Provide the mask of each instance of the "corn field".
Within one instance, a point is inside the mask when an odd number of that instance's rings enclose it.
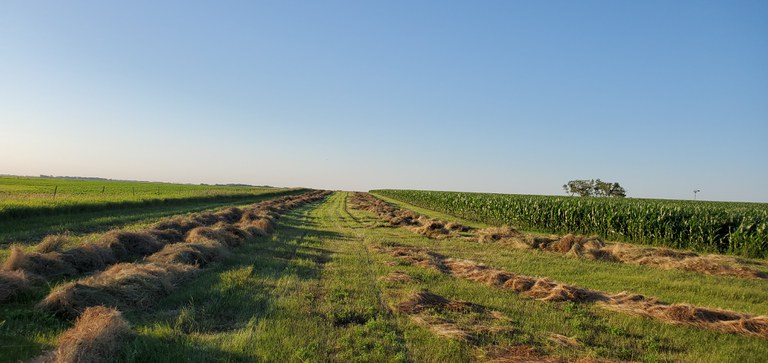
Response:
[[[506,224],[522,229],[553,233],[574,233],[596,235],[607,239],[642,243],[703,252],[726,253],[759,258],[768,257],[768,204],[638,199],[619,199],[518,195],[402,190],[373,190],[372,193],[409,203],[417,206],[450,214],[467,219],[497,225]]]

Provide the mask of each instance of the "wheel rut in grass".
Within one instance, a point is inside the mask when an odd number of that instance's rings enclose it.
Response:
[[[337,340],[333,345],[332,354],[336,360],[396,360],[407,355],[403,335],[391,314],[381,300],[381,289],[376,279],[378,273],[366,247],[366,236],[362,221],[352,217],[346,209],[346,201],[347,193],[336,193],[317,210],[318,229],[330,234],[323,241],[323,247],[332,252],[332,259],[324,266],[319,283],[322,295],[318,302],[317,311],[333,328],[333,334],[337,334]]]

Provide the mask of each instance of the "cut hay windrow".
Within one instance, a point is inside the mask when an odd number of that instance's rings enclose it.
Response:
[[[170,251],[165,251],[162,261],[188,261],[192,259],[204,264],[219,258],[219,253],[203,240],[213,240],[231,247],[239,244],[246,238],[265,235],[273,231],[276,214],[292,206],[297,206],[316,199],[322,192],[315,191],[297,195],[279,197],[261,202],[244,209],[232,207],[213,213],[200,213],[182,217],[175,217],[156,223],[153,227],[138,231],[113,230],[102,235],[96,241],[80,245],[66,250],[61,249],[70,242],[68,235],[51,235],[44,238],[34,251],[28,252],[18,246],[12,247],[10,255],[2,264],[0,271],[10,272],[15,271],[22,272],[29,277],[34,277],[31,282],[42,282],[60,278],[67,278],[103,270],[116,263],[137,261],[160,251],[166,246],[184,242],[205,242],[194,248],[196,252],[188,251],[181,253],[179,246],[173,248],[180,255],[173,257]],[[0,301],[17,295],[30,288],[30,284],[10,283],[4,285],[9,288],[0,295]],[[248,219],[243,219],[247,213]],[[13,279],[7,281],[19,281]]]
[[[31,291],[34,281],[28,274],[23,271],[0,271],[0,302],[14,298],[19,295]]]
[[[520,233],[508,227],[493,227],[476,231],[476,235],[479,242],[497,242],[504,243],[516,249],[534,249],[564,255],[570,257],[658,267],[666,269],[675,269],[712,275],[757,279],[768,279],[768,274],[762,271],[742,265],[742,260],[736,257],[716,255],[709,255],[701,256],[693,252],[672,250],[667,248],[649,247],[643,247],[620,243],[607,244],[599,238],[594,236],[590,237],[569,234],[562,236],[538,236]],[[507,229],[508,233],[500,233],[501,229]]]
[[[99,363],[113,360],[115,356],[120,350],[127,339],[132,333],[130,326],[118,310],[102,306],[94,306],[86,309],[71,328],[66,331],[59,337],[57,349],[37,359],[36,362],[67,363]]]
[[[560,283],[544,278],[525,276],[498,269],[494,269],[473,261],[447,258],[420,248],[398,247],[394,248],[380,247],[379,251],[385,251],[409,264],[415,261],[425,261],[425,256],[429,256],[430,265],[425,267],[437,267],[441,270],[456,277],[461,278],[491,286],[513,291],[524,297],[550,302],[565,301],[580,303],[594,303],[610,310],[653,318],[667,323],[692,326],[717,331],[759,337],[768,340],[768,316],[757,316],[725,310],[700,307],[682,303],[672,304],[659,301],[657,299],[627,292],[613,294]]]
[[[407,274],[401,271],[395,271],[378,279],[380,281],[390,283],[406,283],[415,282],[414,278]]]
[[[453,339],[473,341],[483,334],[496,334],[511,333],[515,330],[511,327],[511,321],[500,312],[488,310],[483,306],[464,301],[451,300],[423,289],[412,294],[405,300],[395,306],[395,310],[408,315],[412,321],[429,329],[437,335]],[[453,320],[449,315],[455,315]]]
[[[409,210],[403,209],[383,201],[367,193],[361,193],[357,192],[352,194],[351,202],[354,209],[365,210],[375,214],[380,218],[388,222],[391,226],[400,227],[405,227],[416,233],[421,234],[429,238],[438,239],[460,236],[460,232],[468,232],[472,228],[456,223],[450,223],[427,217]]]
[[[90,277],[58,286],[52,290],[48,296],[37,305],[39,309],[50,312],[58,316],[68,319],[73,319],[80,315],[87,307],[102,305],[122,310],[147,308],[162,298],[168,295],[182,282],[194,276],[198,270],[196,266],[177,264],[143,263],[122,263],[114,265],[108,269]]]
[[[484,361],[507,362],[565,362],[560,358],[544,355],[537,349],[528,345],[498,346],[491,343],[501,335],[513,336],[516,332],[511,320],[501,312],[490,310],[481,305],[465,301],[452,300],[426,290],[420,290],[412,293],[404,300],[394,305],[393,310],[407,315],[412,322],[429,330],[436,335],[450,339],[465,341],[475,347],[479,360]],[[482,338],[493,335],[491,340]]]
[[[201,242],[185,242],[166,245],[162,250],[150,256],[146,259],[148,262],[192,265],[204,267],[211,263],[223,260],[229,255],[226,246],[219,242],[213,241],[203,241]]]
[[[75,318],[88,307],[102,305],[122,310],[131,309],[145,309],[171,293],[177,285],[195,276],[199,269],[215,261],[221,260],[228,255],[228,249],[237,247],[251,235],[234,225],[230,225],[221,221],[214,227],[197,227],[188,231],[185,242],[169,244],[146,258],[145,262],[117,264],[95,275],[61,285],[53,289],[45,299],[38,304],[38,308],[68,319]],[[286,211],[289,206],[295,207],[325,197],[328,193],[318,191],[299,196],[284,197],[277,201],[268,201],[270,206],[280,211]],[[239,221],[240,215],[233,213],[230,220]]]
[[[440,262],[444,259],[442,257],[424,248],[407,246],[387,247],[372,246],[371,248],[376,252],[388,252],[392,257],[396,257],[407,264],[432,269],[441,272],[445,272],[445,266]]]
[[[715,255],[701,256],[693,252],[677,251],[666,248],[642,247],[619,243],[607,244],[601,239],[595,236],[589,237],[570,234],[545,236],[526,234],[508,226],[492,227],[476,230],[460,225],[434,220],[411,211],[394,206],[366,193],[355,193],[352,199],[353,207],[372,212],[392,225],[405,227],[416,233],[437,239],[458,236],[457,231],[472,233],[479,243],[504,243],[515,249],[535,249],[559,254],[571,257],[657,267],[667,269],[676,269],[704,274],[753,279],[768,279],[768,273],[743,265],[740,258]]]

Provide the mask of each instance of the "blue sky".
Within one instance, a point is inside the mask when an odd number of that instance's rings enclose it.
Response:
[[[234,182],[337,189],[406,188],[534,194],[563,194],[560,186],[571,179],[594,178],[620,182],[632,197],[689,199],[697,188],[703,200],[768,201],[768,1],[558,1],[536,2],[510,1],[130,1],[2,1],[0,7],[0,173],[31,175],[51,174],[199,183]]]

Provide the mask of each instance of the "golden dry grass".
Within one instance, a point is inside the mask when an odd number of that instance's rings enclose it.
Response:
[[[200,242],[185,242],[166,245],[163,249],[145,259],[149,262],[162,263],[171,263],[193,265],[200,267],[204,267],[210,263],[222,260],[228,256],[227,247],[216,241],[204,241]]]
[[[41,309],[69,319],[75,318],[88,307],[101,305],[122,309],[141,309],[149,307],[163,297],[167,296],[179,283],[192,277],[197,271],[197,267],[188,265],[151,263],[120,263],[96,275],[58,286],[41,302],[36,306]]]
[[[35,251],[39,253],[45,253],[59,251],[69,242],[69,236],[65,234],[56,234],[52,235],[49,235],[43,238],[39,244],[35,246]]]
[[[520,232],[515,229],[508,226],[502,226],[500,227],[491,227],[480,229],[475,232],[478,242],[485,243],[507,241],[514,239],[522,238],[524,236]]]
[[[68,363],[99,363],[112,360],[119,351],[125,341],[131,334],[131,328],[120,312],[114,309],[101,306],[94,306],[85,310],[75,323],[73,327],[64,332],[59,338],[57,348],[48,355],[41,357],[40,362]]]
[[[514,330],[509,319],[499,312],[489,310],[480,305],[464,301],[451,300],[426,290],[422,290],[413,293],[405,300],[395,305],[395,310],[409,315],[410,319],[417,324],[426,327],[438,336],[454,339],[471,341],[481,334],[490,333],[510,333]]]
[[[394,271],[387,275],[380,278],[379,281],[390,283],[407,283],[415,281],[411,276],[401,271]]]
[[[27,252],[19,246],[15,246],[11,248],[11,253],[2,266],[2,270],[7,271],[13,271],[18,270],[48,278],[72,276],[76,274],[77,270],[71,265],[62,259],[60,253],[56,252],[41,253],[35,252]]]
[[[32,287],[34,278],[29,276],[30,275],[23,271],[0,271],[0,302],[12,299],[20,294],[29,291]]]

